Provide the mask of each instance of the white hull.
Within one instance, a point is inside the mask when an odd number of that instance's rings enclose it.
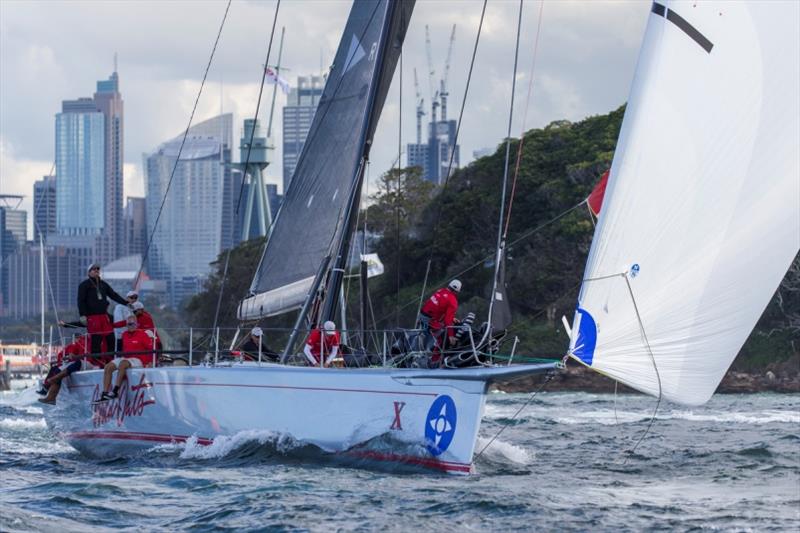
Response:
[[[172,367],[130,370],[128,383],[123,383],[118,400],[92,406],[102,387],[102,371],[78,372],[67,379],[58,398],[58,406],[44,410],[48,426],[84,454],[95,456],[116,456],[130,454],[163,443],[178,443],[193,439],[199,444],[211,444],[215,438],[249,430],[266,430],[317,446],[325,451],[380,461],[396,461],[459,474],[472,472],[472,459],[488,383],[513,376],[543,372],[555,366],[551,364],[455,370],[375,369],[324,369],[270,365],[240,364],[229,367]],[[386,453],[358,447],[380,436],[388,436],[402,447],[401,453]]]

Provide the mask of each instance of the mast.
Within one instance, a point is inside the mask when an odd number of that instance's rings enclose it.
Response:
[[[41,325],[41,346],[44,346],[45,342],[45,284],[44,267],[45,263],[44,258],[44,250],[42,234],[40,230],[39,234],[40,254],[39,261],[40,259],[40,291]],[[115,61],[116,63],[116,56]]]
[[[376,58],[376,64],[370,89],[368,105],[369,112],[365,114],[362,129],[360,143],[362,154],[359,166],[356,171],[356,176],[347,201],[343,227],[331,272],[324,303],[320,317],[320,322],[333,319],[336,312],[337,297],[343,280],[349,254],[350,246],[355,229],[364,176],[372,141],[368,136],[370,131],[370,124],[373,120],[373,109],[388,43],[389,28],[393,21],[391,16],[386,16],[381,31],[379,53]],[[386,10],[391,12],[394,0],[388,0]],[[405,27],[406,21],[401,19],[401,27]],[[402,16],[403,10],[399,10]]]

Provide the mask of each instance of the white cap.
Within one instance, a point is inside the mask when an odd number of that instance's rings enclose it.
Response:
[[[91,263],[87,268],[86,270],[87,274],[95,267],[100,268],[100,265],[97,263]]]
[[[131,304],[131,307],[134,311],[144,309],[144,306],[142,302],[138,301]]]
[[[135,296],[138,298],[138,292],[134,290],[130,290],[125,296],[129,298]]]
[[[335,333],[335,331],[336,327],[334,322],[332,321],[326,321],[323,326],[324,330],[327,335],[331,335]]]
[[[456,279],[455,279],[451,281],[450,282],[448,286],[448,287],[456,292],[460,292],[462,287],[462,284],[460,280]]]
[[[260,337],[263,335],[263,332],[261,328],[257,326],[251,330],[251,335],[255,336]]]

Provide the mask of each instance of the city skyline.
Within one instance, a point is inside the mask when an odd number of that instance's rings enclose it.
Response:
[[[104,10],[87,3],[4,3],[0,7],[0,117],[0,192],[26,195],[22,208],[32,212],[32,183],[50,172],[53,163],[52,120],[62,100],[86,94],[86,85],[109,74],[114,52],[119,50],[119,69],[125,88],[125,196],[144,196],[141,156],[159,140],[185,129],[207,56],[224,9],[224,3],[210,4],[191,21],[179,16],[185,3],[158,3],[159,14],[146,35],[129,30],[149,12],[147,7],[126,2]],[[526,130],[557,119],[574,119],[607,111],[625,102],[648,7],[641,3],[561,2],[544,6],[536,79]],[[231,111],[237,126],[254,111],[274,1],[257,4],[234,2],[194,122]],[[460,139],[462,166],[472,160],[465,155],[497,144],[505,134],[513,44],[511,27],[516,24],[516,6],[509,2],[489,5]],[[418,2],[404,49],[402,123],[404,145],[415,140],[413,69],[425,74],[424,25],[430,24],[435,62],[442,62],[452,23],[458,26],[450,77],[450,117],[457,117],[481,4],[473,1],[457,2],[459,9],[441,9],[442,2]],[[331,1],[282,4],[277,24],[288,29],[283,53],[284,77],[290,80],[324,70],[341,33],[350,2]],[[389,94],[372,153],[374,181],[397,157],[399,71]],[[540,3],[532,2],[525,7],[517,91],[518,102],[523,102]],[[281,183],[281,142],[280,111],[286,100],[279,90],[275,114],[273,164],[267,169],[268,183]],[[97,30],[88,35],[66,35],[55,21],[77,18]],[[521,103],[511,132],[519,136],[523,115]],[[24,91],[25,83],[44,85],[41,91]],[[269,107],[262,102],[261,120],[266,121]],[[271,61],[277,60],[277,33]],[[315,37],[315,46],[300,45]],[[225,89],[220,99],[220,79]]]

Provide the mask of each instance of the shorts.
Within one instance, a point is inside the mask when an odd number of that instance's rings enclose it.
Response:
[[[142,362],[139,358],[135,357],[128,357],[126,358],[115,358],[112,362],[119,368],[120,363],[125,360],[127,360],[133,368],[142,368],[143,366]]]

